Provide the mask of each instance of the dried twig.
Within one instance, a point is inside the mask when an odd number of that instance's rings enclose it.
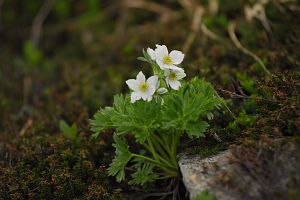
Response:
[[[45,0],[44,4],[42,6],[38,12],[33,22],[32,27],[31,34],[32,34],[31,38],[32,42],[36,45],[38,45],[42,31],[42,27],[44,22],[51,10],[55,2],[55,0]]]
[[[166,22],[170,20],[174,15],[175,13],[176,12],[160,4],[153,2],[141,0],[126,0],[123,2],[123,6],[130,8],[136,8],[148,10],[155,13],[159,14],[161,16],[161,20],[162,22]]]
[[[197,34],[199,30],[200,25],[202,20],[202,17],[204,12],[204,8],[201,6],[197,6],[195,9],[193,17],[193,19],[191,27],[191,32],[185,42],[182,48],[184,53],[187,53],[188,50],[192,44],[195,39]]]
[[[201,30],[205,36],[206,35],[208,38],[215,40],[220,41],[222,41],[222,38],[217,35],[207,28],[207,26],[203,23],[201,23]]]
[[[17,117],[21,117],[22,116],[24,112],[28,110],[29,98],[30,89],[32,85],[32,79],[29,77],[25,77],[23,80],[23,99],[22,106],[19,111],[17,115]]]
[[[268,70],[260,58],[255,54],[249,50],[242,46],[237,37],[235,33],[235,26],[236,28],[235,22],[230,22],[228,26],[228,31],[230,38],[233,42],[236,47],[240,50],[247,55],[252,57],[252,58],[258,62],[267,75],[271,75],[270,71]]]
[[[202,22],[202,18],[206,10],[203,6],[198,3],[196,3],[191,0],[178,0],[181,5],[190,13],[193,13],[193,15],[191,27],[191,31],[186,40],[182,48],[184,53],[187,53],[193,42],[195,41],[196,37],[200,30],[203,34],[209,38],[214,40],[221,41],[222,39],[214,33],[208,29],[206,25]],[[217,12],[218,6],[218,4],[212,4],[212,8],[210,9],[214,9],[210,12]]]
[[[209,8],[209,12],[213,15],[217,14],[217,13],[219,9],[219,1],[217,0],[211,0],[207,3],[210,3],[208,4]]]
[[[22,136],[24,136],[26,132],[32,125],[33,124],[33,120],[30,118],[29,118],[24,125],[20,131],[19,135]]]
[[[265,8],[263,4],[259,3],[257,3],[252,7],[249,6],[245,6],[244,11],[246,18],[248,21],[252,21],[254,19],[252,18],[257,18],[262,24],[268,33],[270,37],[273,37],[273,33],[270,25],[269,24],[265,11]]]
[[[178,0],[179,3],[182,7],[190,12],[194,12],[193,11],[195,8],[196,3],[194,2],[192,1],[194,0]]]

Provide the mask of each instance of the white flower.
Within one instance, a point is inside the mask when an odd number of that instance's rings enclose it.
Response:
[[[163,88],[159,88],[157,91],[158,94],[164,94],[168,92],[168,90],[167,89],[162,87]]]
[[[164,71],[164,74],[166,77],[167,86],[168,84],[172,89],[177,90],[178,90],[181,85],[180,81],[179,80],[183,79],[186,75],[182,69],[180,70],[168,70],[168,69]]]
[[[156,53],[155,52],[157,48],[163,46],[161,45],[156,44],[156,49],[154,50],[148,47],[147,50],[148,55],[149,55],[152,60],[156,60]]]
[[[151,101],[153,97],[152,97],[157,87],[158,81],[158,77],[156,76],[152,76],[147,79],[147,80],[142,72],[139,72],[136,78],[137,79],[130,79],[126,81],[126,83],[131,90],[133,90],[133,92],[131,94],[131,103],[133,103],[142,98],[144,100]]]
[[[149,55],[152,60],[155,60],[155,51],[152,49],[148,47],[147,50],[148,55]]]
[[[184,59],[184,55],[181,51],[175,50],[171,51],[169,55],[169,53],[167,47],[164,45],[156,45],[155,55],[155,59],[160,68],[164,70],[166,69],[177,70],[182,70],[182,68],[180,68],[177,66],[176,65],[180,64],[183,60]]]

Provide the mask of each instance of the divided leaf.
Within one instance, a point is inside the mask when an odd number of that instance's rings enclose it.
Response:
[[[158,175],[153,172],[153,167],[152,165],[148,163],[144,163],[142,166],[138,167],[136,172],[132,174],[132,178],[133,178],[129,183],[129,184],[138,185],[143,185],[148,182],[152,182],[158,178]]]
[[[204,121],[199,121],[201,122],[191,122],[187,124],[186,131],[189,137],[191,138],[196,137],[196,138],[203,137],[205,136],[205,132],[209,126],[209,124],[208,123]]]
[[[164,129],[171,129],[182,132],[187,132],[190,137],[203,137],[205,132],[209,125],[204,120],[208,115],[211,120],[213,117],[212,111],[219,108],[223,102],[221,98],[220,98],[215,95],[215,91],[211,85],[205,81],[197,78],[195,78],[189,82],[185,84],[176,92],[170,93],[164,97],[164,105],[162,109],[162,115],[163,125]]]
[[[115,154],[116,152],[116,155],[109,167],[108,170],[110,176],[116,176],[117,181],[120,182],[125,179],[125,167],[132,157],[130,150],[129,152],[129,147],[124,138],[122,137],[120,137],[116,134],[115,133],[113,137],[115,142],[113,145],[116,149]]]
[[[91,120],[91,129],[94,133],[94,136],[97,137],[101,131],[112,128],[115,128],[118,134],[119,135],[126,134],[130,134],[134,135],[136,139],[139,143],[143,143],[147,138],[156,128],[160,126],[159,122],[160,102],[150,101],[152,102],[139,101],[134,104],[130,103],[130,99],[121,95],[115,95],[114,99],[114,103],[113,107],[107,107],[104,109],[102,109],[95,114],[93,120]]]

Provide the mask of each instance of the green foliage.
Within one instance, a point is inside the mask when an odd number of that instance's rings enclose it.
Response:
[[[129,147],[124,138],[120,137],[115,134],[114,133],[114,138],[115,144],[112,146],[116,148],[115,154],[116,152],[116,155],[109,167],[109,175],[114,176],[116,176],[117,181],[119,182],[125,179],[125,168],[132,156],[130,150],[129,152]]]
[[[206,190],[205,190],[202,192],[194,198],[192,199],[195,200],[215,200],[217,199],[213,196],[215,195],[213,195]]]
[[[125,167],[131,163],[136,163],[132,167],[137,171],[131,175],[133,179],[130,183],[142,185],[155,179],[172,177],[178,175],[178,166],[176,158],[178,142],[180,137],[185,133],[192,138],[205,137],[205,132],[209,125],[206,121],[207,115],[216,109],[220,109],[223,100],[217,96],[212,86],[205,81],[198,78],[195,78],[190,81],[183,84],[179,90],[170,92],[163,96],[156,97],[152,102],[140,101],[134,103],[130,103],[130,98],[121,94],[115,95],[113,106],[101,109],[96,113],[91,121],[91,129],[94,133],[94,137],[98,136],[100,132],[111,128],[115,129],[114,140],[116,144],[112,145],[116,148],[116,155],[109,168],[109,174],[116,177],[117,181],[121,181],[125,179]],[[141,144],[147,151],[146,155],[131,153],[123,135],[128,134],[133,135],[137,143]]]
[[[204,131],[210,126],[207,122],[202,120],[208,115],[212,116],[210,111],[211,111],[217,108],[222,104],[222,100],[216,96],[213,88],[210,84],[203,80],[196,78],[187,83],[178,91],[171,93],[167,94],[164,98],[164,106],[162,106],[162,125],[166,130],[170,129],[176,132],[185,132],[191,137],[204,137]]]
[[[246,110],[242,110],[239,114],[239,116],[232,122],[228,125],[228,128],[232,130],[236,133],[239,133],[242,129],[243,128],[247,128],[251,127],[256,120],[256,116],[252,115],[248,115],[245,111]]]
[[[66,0],[59,0],[61,1],[56,1],[54,7],[54,9],[53,9],[57,16],[61,18],[68,17],[70,15],[71,11],[71,7],[72,3],[70,1]]]
[[[42,61],[43,57],[43,55],[41,51],[30,41],[29,40],[24,42],[23,51],[24,56],[27,61],[30,65],[34,65],[34,66],[38,64]]]
[[[61,120],[60,119],[59,126],[60,130],[64,136],[73,141],[77,143],[80,142],[80,138],[78,136],[77,126],[76,124],[72,124],[72,126],[69,126],[65,121]]]
[[[149,135],[154,129],[158,128],[158,120],[155,116],[160,110],[161,104],[153,102],[147,102],[141,101],[134,104],[130,103],[129,97],[121,95],[114,95],[114,103],[113,107],[107,107],[104,109],[102,109],[95,114],[94,118],[91,122],[92,131],[95,132],[94,137],[96,137],[99,133],[101,131],[112,128],[116,128],[118,135],[121,135],[127,133],[132,133],[136,139],[139,143],[143,143]]]
[[[249,77],[245,72],[243,73],[240,72],[236,73],[236,75],[238,79],[240,82],[241,86],[251,94],[257,94],[257,91],[256,86],[254,80]]]
[[[100,9],[100,0],[87,0],[87,4],[89,12],[92,13],[97,13]]]
[[[146,183],[151,182],[158,178],[158,175],[153,172],[153,165],[150,165],[149,163],[145,163],[143,164],[137,168],[137,171],[132,174],[132,178],[134,178],[128,183],[135,185],[144,185]]]

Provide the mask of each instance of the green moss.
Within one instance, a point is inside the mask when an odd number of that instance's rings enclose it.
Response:
[[[194,147],[192,150],[193,154],[197,154],[201,156],[203,158],[218,154],[221,151],[226,149],[226,146],[223,144],[218,144],[209,146],[204,146]]]
[[[7,163],[0,164],[0,178],[1,182],[6,182],[5,187],[0,188],[1,198],[8,199],[60,199],[71,199],[75,198],[90,199],[110,199],[115,196],[108,193],[108,178],[105,171],[105,168],[97,166],[94,161],[93,156],[95,149],[92,150],[85,145],[96,145],[86,141],[79,147],[61,136],[56,136],[43,135],[39,136],[22,138],[17,142],[16,146],[18,154],[18,158],[15,163],[11,166]]]
[[[205,190],[202,192],[194,198],[192,199],[195,200],[216,200],[216,199],[213,194],[209,193],[209,191]]]

